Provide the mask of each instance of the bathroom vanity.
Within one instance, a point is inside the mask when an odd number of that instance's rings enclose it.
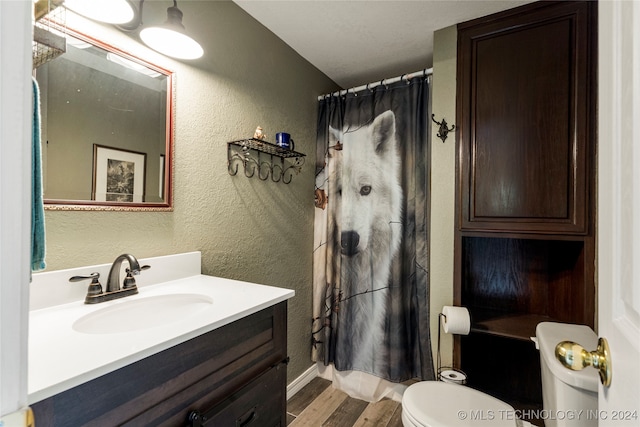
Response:
[[[30,341],[29,390],[30,403],[38,426],[191,425],[245,425],[255,420],[265,426],[284,426],[286,422],[286,337],[287,299],[294,295],[290,290],[207,276],[199,274],[199,253],[177,255],[189,258],[192,265],[198,264],[197,274],[173,271],[166,274],[184,277],[152,284],[174,262],[163,257],[140,260],[152,268],[137,277],[140,294],[89,307],[83,300],[41,308],[38,294],[32,300]],[[75,269],[52,273],[58,277],[75,275]],[[94,266],[82,270],[85,275],[103,266]],[[144,323],[144,313],[156,324]],[[36,283],[35,294],[43,285]],[[153,309],[145,313],[146,304]],[[120,325],[117,318],[125,318]]]

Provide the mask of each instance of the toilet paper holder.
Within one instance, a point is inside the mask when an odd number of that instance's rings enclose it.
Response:
[[[460,384],[466,384],[467,375],[463,371],[449,366],[441,366],[441,334],[443,318],[446,323],[446,315],[443,313],[438,313],[438,326],[437,349],[437,370],[436,372],[438,381],[449,382]]]

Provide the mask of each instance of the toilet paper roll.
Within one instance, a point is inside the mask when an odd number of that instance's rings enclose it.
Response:
[[[466,375],[462,372],[455,370],[443,370],[440,374],[440,380],[444,382],[459,384],[466,384]]]
[[[445,317],[443,324],[443,328],[445,333],[468,335],[470,330],[470,316],[466,307],[444,306],[442,312]]]

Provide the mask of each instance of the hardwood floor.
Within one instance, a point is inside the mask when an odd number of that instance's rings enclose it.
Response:
[[[328,380],[316,377],[307,385],[290,399],[287,404],[287,425],[293,427],[402,427],[401,416],[401,403],[392,400],[386,399],[374,403],[370,403],[349,397],[346,393],[333,388]]]
[[[329,380],[317,377],[292,397],[287,403],[287,426],[298,427],[402,427],[401,415],[402,411],[401,403],[387,399],[374,403],[370,403],[350,397],[345,393],[332,387]],[[519,410],[531,412],[535,409],[542,409],[531,405],[513,405]],[[526,419],[534,426],[544,426],[543,421],[536,419]]]

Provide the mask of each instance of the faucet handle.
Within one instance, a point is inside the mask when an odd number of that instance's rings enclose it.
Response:
[[[148,265],[143,265],[145,266],[141,266],[138,270],[132,270],[128,268],[125,269],[126,275],[126,276],[123,283],[123,289],[127,289],[136,287],[135,277],[134,279],[133,275],[139,275],[142,270],[146,270],[150,268],[152,268]]]
[[[149,265],[144,265],[136,269],[134,269],[126,268],[125,271],[127,274],[127,275],[131,275],[131,274],[135,275],[139,275],[142,270],[146,270],[151,268],[151,266]]]
[[[87,296],[88,297],[102,294],[102,286],[99,281],[100,274],[98,272],[94,272],[87,276],[72,276],[69,280],[69,282],[77,282],[85,280],[92,279],[88,289]]]

